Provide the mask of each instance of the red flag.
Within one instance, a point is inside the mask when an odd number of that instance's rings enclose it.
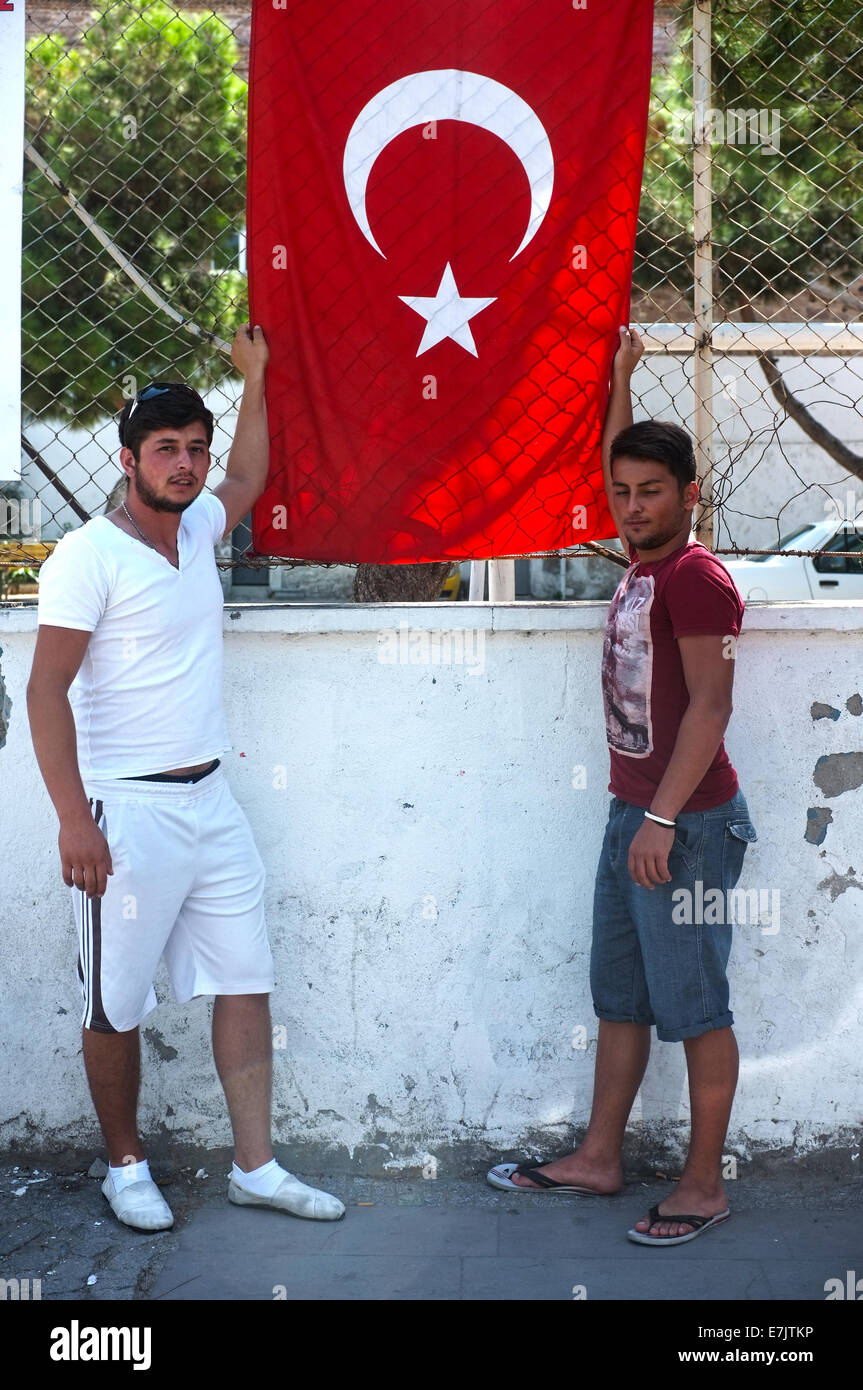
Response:
[[[605,506],[598,443],[618,325],[627,321],[652,55],[652,0],[462,0],[442,7],[438,0],[289,0],[254,0],[251,56],[248,221],[251,313],[271,343],[267,393],[272,445],[270,481],[254,512],[253,542],[258,552],[317,560],[390,563],[499,556],[567,546],[614,532]]]

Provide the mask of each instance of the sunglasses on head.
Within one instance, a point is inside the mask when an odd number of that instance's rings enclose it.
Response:
[[[127,420],[131,419],[132,415],[139,404],[155,398],[170,391],[187,393],[197,401],[201,399],[194,389],[182,383],[162,382],[154,382],[138,392],[134,398]]]
[[[169,392],[179,392],[187,394],[197,403],[201,403],[199,394],[192,388],[182,383],[157,381],[152,383],[141,390],[135,396],[124,426],[124,434],[127,426],[139,404],[149,401]]]

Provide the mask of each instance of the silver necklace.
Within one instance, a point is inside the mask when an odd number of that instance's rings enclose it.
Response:
[[[140,529],[134,519],[131,515],[126,505],[125,501],[122,501],[122,508],[127,517],[141,538],[149,548],[157,549],[147,538]]]

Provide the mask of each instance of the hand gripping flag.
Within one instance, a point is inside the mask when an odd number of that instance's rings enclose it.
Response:
[[[599,440],[618,325],[626,323],[644,150],[652,48],[653,0],[368,0],[254,0],[251,56],[248,215],[251,313],[271,344],[266,390],[273,452],[268,484],[254,511],[253,541],[257,552],[314,560],[397,563],[500,556],[564,547],[614,533],[603,494]]]

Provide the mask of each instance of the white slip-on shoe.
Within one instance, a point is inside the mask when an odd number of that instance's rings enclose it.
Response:
[[[173,1213],[161,1195],[155,1182],[150,1179],[145,1179],[123,1185],[116,1191],[109,1172],[100,1188],[119,1220],[125,1224],[136,1229],[148,1231],[166,1229],[172,1226],[174,1221]]]
[[[228,1196],[230,1201],[238,1205],[249,1205],[262,1206],[288,1212],[296,1216],[317,1220],[337,1220],[345,1214],[345,1206],[337,1197],[306,1185],[291,1174],[287,1174],[273,1196],[266,1197],[245,1189],[231,1176],[229,1183]]]

